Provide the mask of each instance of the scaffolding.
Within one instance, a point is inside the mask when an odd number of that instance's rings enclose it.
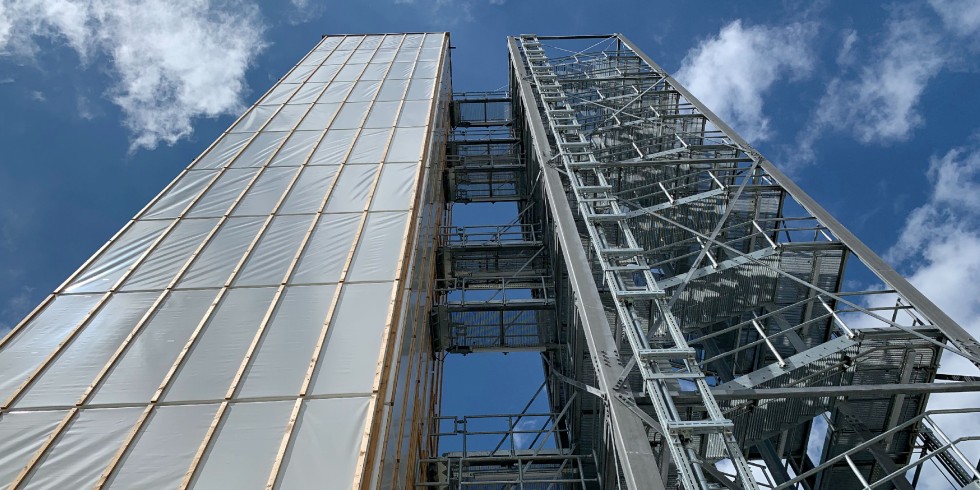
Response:
[[[452,353],[528,350],[540,352],[551,413],[552,464],[547,485],[521,474],[520,452],[513,445],[460,449],[441,443],[441,456],[425,460],[440,470],[420,471],[420,485],[441,488],[912,488],[929,478],[945,478],[953,488],[977,487],[978,473],[963,446],[978,438],[944,432],[937,418],[974,415],[977,409],[928,410],[929,394],[978,391],[980,377],[939,375],[940,358],[958,356],[980,366],[980,343],[894,271],[812,199],[622,35],[588,36],[520,36],[509,38],[510,91],[455,95],[446,192],[455,202],[516,202],[520,211],[516,221],[479,227],[447,226],[441,235],[439,285],[433,318],[434,348]],[[471,418],[453,416],[430,425],[454,424],[437,436],[466,437]],[[489,432],[503,442],[520,435],[513,416],[499,416],[504,426]]]

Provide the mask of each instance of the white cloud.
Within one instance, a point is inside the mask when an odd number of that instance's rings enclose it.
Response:
[[[946,27],[958,35],[966,37],[980,33],[980,3],[975,0],[929,0],[930,6],[938,13]]]
[[[910,282],[914,285],[975,337],[980,337],[980,302],[976,278],[980,276],[980,145],[969,149],[955,149],[931,160],[928,175],[933,187],[929,202],[915,209],[909,216],[898,240],[885,257],[907,271]],[[941,427],[953,436],[980,434],[980,419],[974,415],[949,415],[937,418]],[[980,393],[931,395],[929,409],[980,407]],[[977,375],[977,368],[962,357],[947,353],[943,356],[940,369],[942,373]],[[968,445],[961,448],[973,462],[980,456],[980,447]]]
[[[797,23],[782,27],[754,26],[744,27],[739,19],[722,28],[718,35],[705,40],[688,52],[675,77],[697,97],[751,142],[763,140],[770,136],[769,121],[763,111],[763,95],[778,81],[785,79],[797,79],[807,76],[813,70],[814,60],[809,45],[815,30],[814,25]]]
[[[861,69],[855,74],[847,72],[830,80],[810,123],[799,135],[798,154],[802,164],[813,160],[812,146],[827,130],[848,132],[861,143],[888,143],[908,140],[915,129],[924,122],[916,107],[928,84],[947,63],[947,53],[938,34],[917,13],[900,11],[886,22],[884,37],[873,40],[876,47],[860,65]],[[857,35],[853,30],[854,39],[847,48],[847,56],[838,61],[846,62],[853,53]]]
[[[0,0],[0,29],[0,53],[31,56],[37,48],[36,38],[46,38],[63,42],[76,51],[84,64],[105,55],[111,62],[110,73],[115,82],[106,95],[123,110],[125,126],[132,132],[131,148],[153,148],[161,142],[171,144],[192,133],[192,119],[240,112],[245,89],[245,72],[258,52],[264,48],[262,23],[256,5],[239,0],[149,0],[141,2],[118,0]]]
[[[941,246],[946,253],[950,245],[959,242],[968,247],[971,237],[978,253],[973,255],[980,262],[980,213],[980,148],[969,150],[960,148],[951,150],[941,157],[932,157],[927,175],[933,187],[929,201],[911,212],[905,224],[899,239],[886,255],[890,261],[909,262],[927,265],[945,257],[934,252]],[[973,257],[954,256],[957,261],[969,260]]]
[[[836,59],[838,64],[843,65],[848,65],[854,63],[853,49],[855,44],[859,39],[857,31],[853,29],[848,29],[843,34],[843,39],[842,44]]]

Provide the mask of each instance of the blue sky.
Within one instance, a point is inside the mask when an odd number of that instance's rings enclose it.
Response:
[[[146,0],[137,8],[122,0],[0,0],[0,327],[0,332],[14,325],[129,219],[320,38],[320,34],[451,30],[455,90],[492,90],[506,84],[505,35],[623,32],[731,124],[871,246],[889,260],[965,326],[980,331],[980,295],[974,281],[980,269],[980,1],[883,2],[625,2],[432,0],[347,2],[215,0]]]

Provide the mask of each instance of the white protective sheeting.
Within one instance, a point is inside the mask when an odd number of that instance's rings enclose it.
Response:
[[[223,398],[240,366],[248,347],[260,325],[265,312],[270,306],[275,288],[234,288],[227,293],[198,337],[193,348],[185,359],[170,387],[164,395],[163,401],[182,401],[213,400]]]
[[[99,409],[81,410],[62,435],[26,479],[26,483],[22,488],[33,490],[61,490],[93,487],[126,436],[131,430],[143,408],[105,408]]]
[[[325,84],[311,79],[301,86],[289,101],[289,105],[292,106],[301,105],[301,108],[308,109],[309,105],[316,101],[316,100],[325,87]],[[271,127],[266,130],[277,130]]]
[[[73,341],[34,382],[14,406],[16,408],[74,405],[124,339],[146,312],[160,293],[155,292],[117,293],[108,302],[83,328]]]
[[[212,169],[226,166],[244,147],[250,140],[254,133],[240,133],[238,134],[226,134],[222,136],[214,146],[193,165],[193,169]]]
[[[397,264],[404,254],[404,239],[408,216],[408,212],[375,212],[368,215],[362,236],[354,256],[348,277],[348,281],[389,281],[395,279],[396,269]]]
[[[217,290],[174,291],[166,300],[156,314],[135,338],[116,366],[111,370],[93,398],[93,403],[146,403],[157,389],[188,339],[203,317],[208,307],[216,297]]]
[[[170,189],[143,215],[140,219],[168,219],[177,218],[207,185],[213,181],[219,170],[201,170],[199,171],[189,171]]]
[[[266,217],[233,217],[226,220],[185,274],[178,284],[178,288],[220,287],[229,279],[232,272],[251,242],[258,233]]]
[[[298,84],[292,84],[282,83],[273,88],[259,103],[262,105],[277,105],[285,103],[290,98],[300,85]]]
[[[309,165],[340,165],[343,161],[351,146],[357,132],[352,129],[346,130],[330,129],[324,137],[309,160]]]
[[[385,150],[392,131],[390,127],[389,128],[373,129],[362,129],[347,160],[347,164],[377,164],[380,160]]]
[[[283,107],[269,123],[264,129],[264,131],[288,131],[292,130],[309,109],[309,105],[294,105],[290,104]]]
[[[0,401],[7,399],[14,391],[44,360],[44,356],[39,354],[52,351],[85,316],[91,308],[97,304],[99,295],[74,295],[72,296],[58,296],[37,316],[32,320],[0,350],[0,385]]]
[[[298,166],[303,165],[321,135],[321,131],[314,131],[294,131],[270,163],[269,166]]]
[[[264,490],[294,403],[290,401],[240,403],[230,405],[224,422],[214,436],[212,445],[201,465],[191,487],[196,490]]]
[[[313,218],[313,215],[290,215],[275,217],[254,249],[234,282],[234,286],[259,286],[266,285],[273,286],[282,284],[288,266],[298,251],[303,237],[309,228]]]
[[[233,216],[264,216],[270,214],[282,196],[287,186],[298,171],[296,167],[267,168],[249,189],[231,214]]]
[[[309,113],[296,129],[300,130],[321,130],[327,126],[337,111],[341,104],[335,102],[333,103],[321,103],[315,104]]]
[[[419,161],[426,131],[424,127],[416,127],[406,128],[398,127],[395,131],[385,162],[408,162]]]
[[[313,354],[313,350],[326,318],[328,309],[336,288],[333,284],[317,286],[297,286],[287,288],[271,320],[266,329],[242,384],[239,397],[294,396],[298,394]]]
[[[227,169],[218,179],[212,187],[200,197],[187,214],[187,217],[195,218],[206,217],[219,217],[225,214],[237,198],[255,176],[258,169]]]
[[[361,214],[333,214],[324,216],[315,228],[309,244],[300,259],[290,283],[295,284],[327,283],[338,281],[342,270],[353,242],[353,238],[361,219]]]
[[[352,487],[355,468],[366,419],[369,398],[312,399],[304,403],[291,443],[291,450],[280,475],[279,488],[287,489],[318,488],[328,487],[340,489]]]
[[[224,134],[30,319],[0,344],[0,401],[11,405],[0,416],[0,487],[9,484],[26,464],[29,470],[18,488],[92,488],[104,473],[110,488],[175,488],[186,477],[195,488],[263,488],[272,476],[278,488],[350,488],[368,437],[398,436],[403,430],[369,434],[369,427],[388,428],[389,420],[367,421],[411,412],[417,375],[418,359],[385,352],[412,346],[412,355],[426,356],[427,335],[411,338],[419,328],[403,324],[425,292],[410,289],[399,269],[409,246],[431,251],[431,232],[419,239],[417,211],[434,207],[417,196],[424,140],[445,141],[430,128],[435,70],[442,48],[442,33],[327,37]],[[397,288],[405,296],[399,316],[392,313]],[[414,457],[402,449],[391,456],[411,466]],[[363,468],[365,485],[382,463]],[[283,441],[282,465],[273,473]],[[390,383],[391,389],[376,393],[379,383]],[[61,426],[51,445],[42,444]],[[369,447],[390,447],[378,440]]]
[[[0,414],[0,488],[7,488],[35,452],[68,412],[64,411],[42,411],[38,412],[15,412]]]
[[[177,488],[182,480],[191,462],[218,407],[216,404],[204,405],[164,406],[156,408],[142,430],[139,438],[130,447],[109,482],[108,488],[123,489],[150,489]]]
[[[301,65],[294,68],[282,81],[282,83],[293,84],[301,83],[307,79],[316,68],[316,66],[310,65]]]
[[[304,214],[315,213],[329,190],[329,185],[338,171],[340,166],[308,166],[303,168],[281,208],[279,214]]]
[[[327,394],[338,394],[371,393],[381,350],[382,336],[389,313],[393,282],[379,283],[357,283],[345,285],[342,291],[339,305],[328,329],[326,343],[316,371],[311,393],[316,395]]]
[[[418,169],[418,165],[411,163],[389,163],[384,165],[375,195],[371,205],[371,211],[382,211],[407,210],[412,206],[414,199],[413,192],[415,188]]]
[[[353,212],[359,212],[364,210],[370,190],[378,172],[378,165],[345,165],[341,170],[340,175],[326,206],[326,212],[330,213]]]
[[[392,101],[388,102],[375,102],[372,107],[368,117],[364,124],[364,128],[382,128],[389,129],[393,127],[396,114],[401,103],[400,101]]]
[[[360,127],[363,118],[370,106],[370,102],[345,102],[342,106],[332,123],[331,129],[352,129]]]
[[[172,222],[166,221],[154,220],[152,221],[137,221],[108,247],[99,258],[94,261],[65,288],[66,293],[104,292],[109,290],[136,262],[157,239]]]
[[[178,270],[189,258],[192,251],[198,247],[204,238],[217,223],[217,219],[190,219],[180,221],[169,235],[153,249],[144,261],[135,270],[122,287],[122,291],[133,290],[157,290],[162,289],[171,281]]]
[[[257,135],[232,163],[232,167],[240,168],[247,167],[256,167],[264,165],[289,133],[285,131],[275,132],[267,132],[263,131]]]
[[[242,118],[238,122],[230,131],[232,133],[253,133],[260,130],[266,123],[279,109],[280,105],[260,105],[253,108]]]

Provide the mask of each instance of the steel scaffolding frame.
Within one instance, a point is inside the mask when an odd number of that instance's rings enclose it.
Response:
[[[515,202],[516,219],[488,226],[446,226],[441,233],[433,348],[450,353],[540,351],[550,411],[555,451],[537,474],[525,474],[528,454],[489,447],[459,451],[447,446],[425,462],[438,465],[440,478],[420,471],[420,485],[442,488],[830,488],[914,487],[924,464],[935,463],[944,476],[963,485],[976,484],[976,474],[958,445],[974,437],[945,435],[926,410],[930,393],[979,391],[980,377],[936,375],[941,355],[947,351],[978,365],[978,342],[903,279],[622,35],[580,36],[520,36],[509,38],[511,82],[508,92],[457,94],[451,111],[454,127],[448,153],[447,200],[458,202]],[[845,276],[858,270],[882,283],[845,290]],[[807,449],[821,437],[814,428],[821,419],[829,425],[820,457],[811,460]],[[466,416],[448,418],[456,425],[440,437],[473,435]],[[510,424],[499,432],[505,440],[521,434],[512,417],[500,416]]]
[[[625,368],[613,385],[596,388],[612,413],[616,386],[630,385],[650,428],[654,446],[667,443],[671,457],[658,456],[661,478],[631,472],[630,453],[619,446],[616,454],[630,488],[654,488],[677,480],[687,488],[755,484],[746,457],[762,459],[777,481],[787,481],[785,466],[805,448],[812,418],[829,410],[855,437],[867,439],[922,412],[929,392],[976,389],[970,386],[922,388],[907,396],[888,391],[887,384],[932,383],[943,349],[978,363],[978,342],[912,287],[622,35],[540,37],[527,35],[510,39],[513,87],[530,134],[529,158],[538,160],[545,183],[550,203],[568,200],[579,212],[569,221],[589,241],[584,258],[604,285],[600,290],[618,348],[615,363]],[[825,396],[799,402],[800,392],[769,401],[762,413],[787,413],[796,418],[767,427],[764,419],[725,421],[741,409],[729,393],[762,394],[769,390],[859,386],[877,402],[893,406],[882,416],[869,404]],[[857,291],[841,290],[848,256],[885,284]],[[909,454],[894,448],[875,451],[866,474],[907,465]],[[869,325],[886,327],[882,333],[911,347],[896,355],[878,343],[880,334],[866,329]],[[575,239],[558,231],[559,246],[569,268],[575,259]],[[735,463],[737,484],[720,476],[712,465],[725,457]],[[572,279],[578,305],[589,307],[582,293],[590,284]],[[895,363],[894,356],[921,356],[919,364]],[[902,375],[895,380],[880,375],[893,367]],[[579,326],[589,332],[600,333],[588,320]],[[591,356],[609,355],[590,344]],[[860,421],[868,420],[873,430],[863,430]],[[915,432],[891,440],[912,440]],[[720,406],[711,393],[726,397]],[[882,304],[885,294],[895,305]],[[681,430],[696,425],[702,430]]]
[[[520,36],[520,47],[534,83],[562,165],[567,174],[590,240],[623,327],[622,331],[638,361],[634,363],[642,374],[645,391],[653,404],[660,432],[669,450],[680,480],[685,487],[694,488],[707,481],[697,456],[686,440],[696,433],[712,439],[709,444],[721,444],[736,468],[741,484],[747,488],[756,488],[750,469],[732,434],[733,424],[724,417],[695,358],[696,352],[689,345],[667,302],[664,290],[659,287],[641,247],[625,220],[626,215],[612,189],[606,170],[592,149],[592,143],[582,131],[577,115],[540,43],[534,35]],[[708,417],[697,420],[683,420],[670,394],[669,380],[692,381]],[[663,317],[658,329],[644,328],[637,319],[640,315],[633,303],[638,300],[650,300]]]

